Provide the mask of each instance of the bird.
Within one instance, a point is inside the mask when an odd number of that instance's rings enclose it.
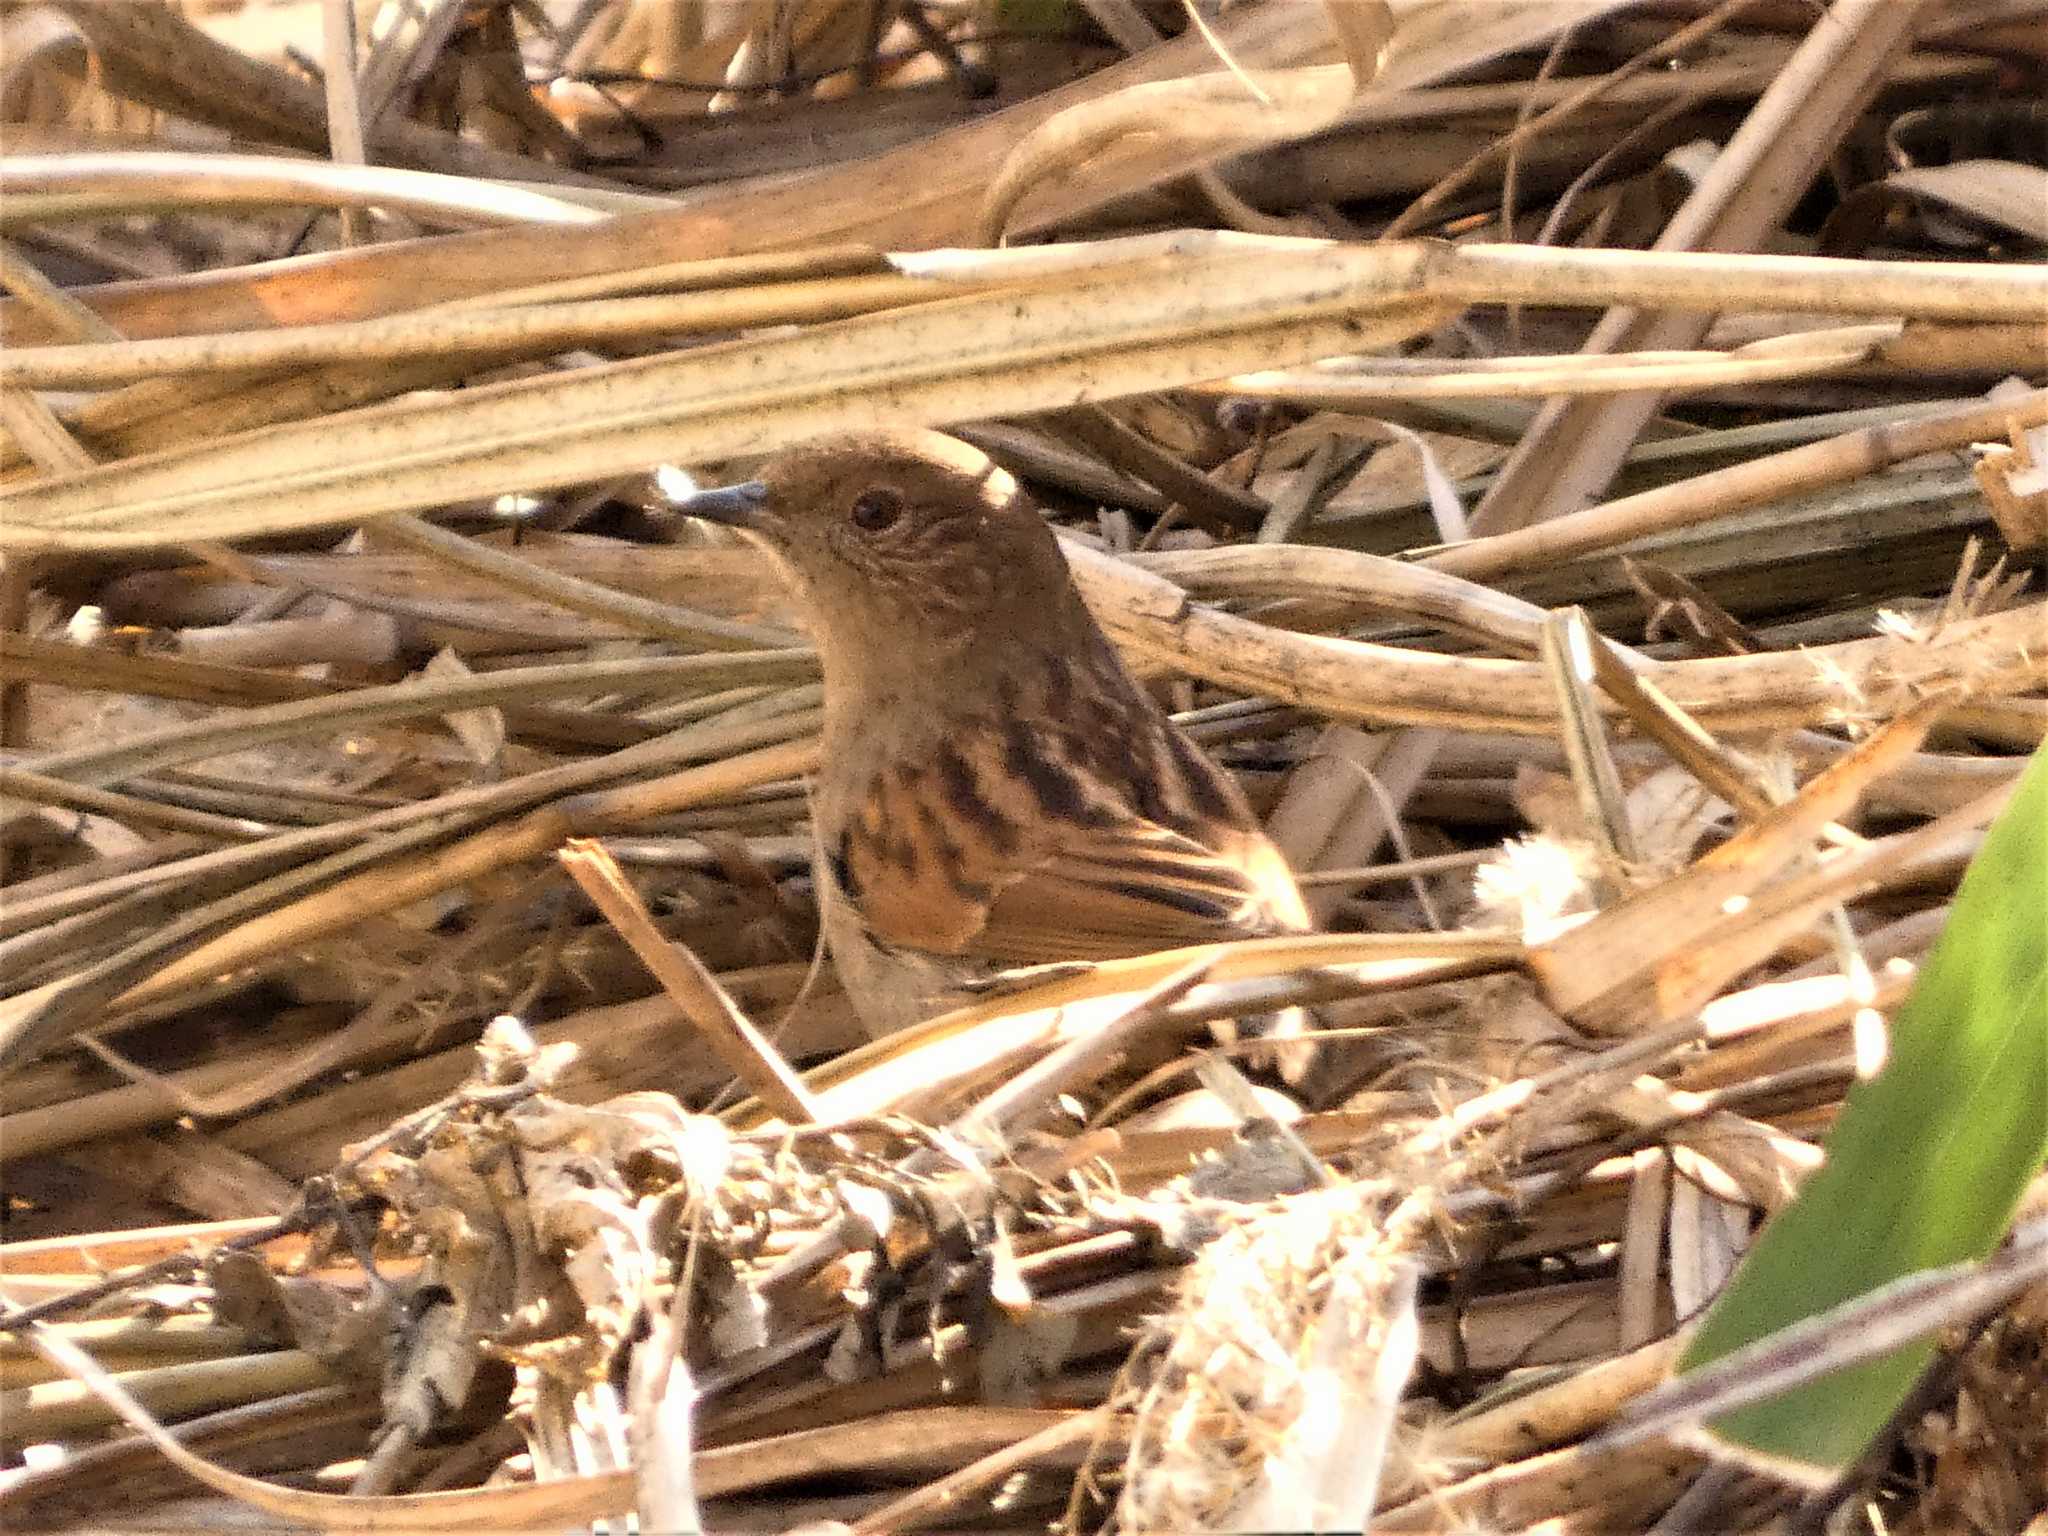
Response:
[[[1118,958],[1214,941],[1307,931],[1312,925],[1294,876],[1231,777],[1210,761],[1127,670],[1080,596],[1049,523],[1013,477],[968,443],[927,429],[878,429],[821,436],[770,454],[752,481],[699,491],[677,500],[676,510],[733,527],[769,553],[792,581],[822,662],[824,696],[820,768],[813,783],[814,879],[826,944],[843,987],[868,1034],[880,1039],[975,998],[1003,975],[1041,965]]]

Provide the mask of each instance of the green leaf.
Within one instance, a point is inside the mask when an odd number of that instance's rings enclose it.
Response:
[[[1959,890],[1949,922],[1892,1026],[1888,1060],[1877,1074],[1852,1090],[1828,1144],[1827,1160],[1790,1205],[1769,1224],[1684,1351],[1678,1370],[1693,1370],[1785,1327],[1922,1269],[1981,1259],[2001,1242],[2023,1190],[2048,1158],[2048,748],[2037,751],[2010,804],[1989,831]],[[1851,1464],[1878,1433],[1927,1365],[1936,1345],[1928,1340],[1710,1421],[1710,1433],[1733,1448],[1828,1475]]]

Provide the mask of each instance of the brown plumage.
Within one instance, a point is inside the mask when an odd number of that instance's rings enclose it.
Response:
[[[1050,529],[1010,476],[971,447],[933,432],[907,431],[834,435],[772,457],[755,484],[702,494],[682,508],[742,527],[780,558],[804,594],[823,661],[826,703],[822,767],[815,789],[816,874],[828,943],[846,988],[871,1031],[886,1034],[965,1000],[972,984],[1013,966],[1138,954],[1202,942],[1306,929],[1310,923],[1294,880],[1237,789],[1130,678],[1078,595]]]

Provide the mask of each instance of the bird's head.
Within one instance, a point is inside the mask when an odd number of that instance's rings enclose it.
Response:
[[[1055,639],[1079,607],[1062,557],[1043,517],[1011,476],[972,446],[933,431],[849,432],[818,438],[770,456],[754,481],[697,493],[679,502],[678,511],[737,527],[780,559],[803,589],[825,652],[852,649],[871,655],[914,655],[928,643],[953,647],[965,636],[1040,627]]]

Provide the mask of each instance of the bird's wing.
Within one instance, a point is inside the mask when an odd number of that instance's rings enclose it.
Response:
[[[984,922],[964,947],[967,951],[1011,966],[1065,959],[1103,959],[1308,927],[1299,896],[1278,852],[1257,835],[1233,837],[1227,850],[1213,848],[1149,822],[1137,821],[1064,840],[1042,861],[1003,887],[989,905]]]
[[[1059,817],[1030,802],[994,761],[982,761],[953,795],[927,781],[879,780],[835,851],[835,876],[871,933],[883,944],[982,959],[1003,966],[1118,957],[1200,943],[1304,929],[1310,925],[1298,891],[1279,853],[1252,825],[1221,822],[1179,832],[1105,798],[1090,797],[1085,813]]]

